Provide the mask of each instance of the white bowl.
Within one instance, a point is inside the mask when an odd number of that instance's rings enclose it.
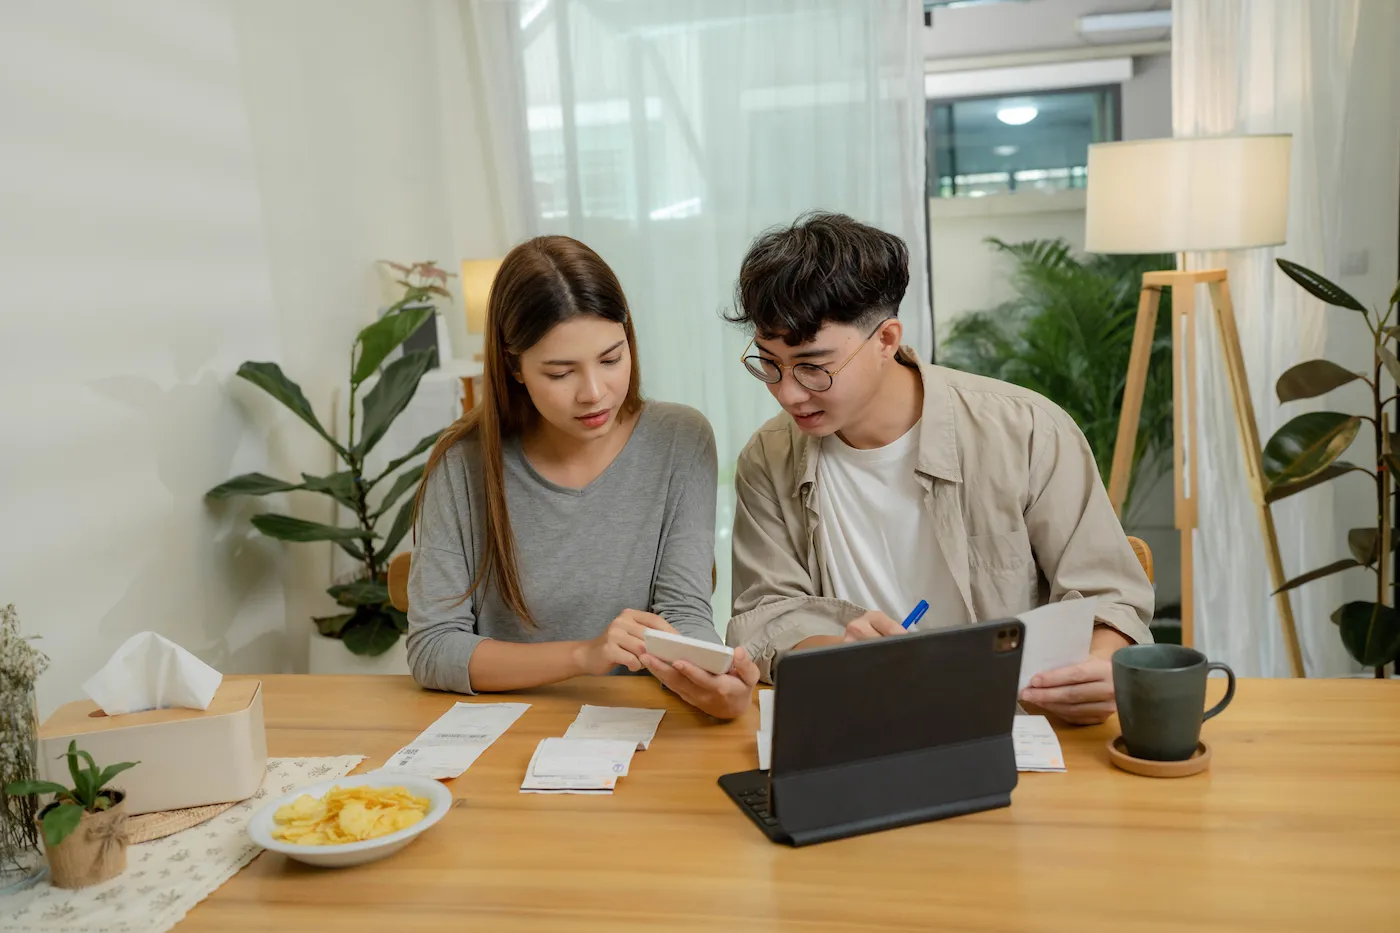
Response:
[[[387,857],[398,851],[445,816],[452,804],[452,794],[443,784],[435,780],[418,777],[373,772],[366,774],[329,780],[312,784],[272,800],[254,815],[249,825],[250,836],[258,845],[307,864],[325,867],[345,867],[363,864]],[[357,787],[366,785],[376,787],[403,787],[416,796],[428,798],[430,806],[424,818],[411,827],[380,837],[357,842],[320,846],[293,844],[273,838],[274,816],[279,808],[304,795],[319,798],[335,787]]]

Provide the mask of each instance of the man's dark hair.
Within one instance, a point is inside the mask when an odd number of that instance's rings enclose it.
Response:
[[[735,311],[727,320],[748,326],[760,337],[781,337],[789,347],[811,340],[826,322],[872,328],[878,320],[896,316],[909,282],[908,249],[901,238],[859,222],[841,213],[813,212],[800,216],[792,226],[769,229],[754,241],[742,263],[735,295]]]

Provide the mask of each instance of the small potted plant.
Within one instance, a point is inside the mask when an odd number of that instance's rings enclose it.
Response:
[[[65,756],[75,786],[68,788],[56,782],[34,780],[15,782],[5,788],[6,793],[15,797],[55,794],[54,800],[40,811],[37,818],[45,841],[52,882],[58,888],[77,889],[110,880],[125,871],[128,839],[125,829],[124,791],[108,786],[115,776],[138,763],[126,762],[99,769],[90,754],[77,748],[76,742],[71,742]],[[86,760],[86,767],[80,764],[79,758]]]

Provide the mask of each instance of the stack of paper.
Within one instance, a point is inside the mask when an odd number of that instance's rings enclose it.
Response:
[[[1025,627],[1018,691],[1024,690],[1035,674],[1078,663],[1088,658],[1094,623],[1095,598],[1074,598],[1052,603],[1021,614],[1017,617]]]
[[[409,745],[394,753],[381,770],[414,775],[437,780],[455,778],[461,774],[529,708],[529,703],[470,703],[458,702]]]
[[[521,789],[522,793],[612,794],[618,778],[626,776],[636,747],[635,739],[602,739],[546,738],[540,742],[529,764]]]
[[[1062,772],[1066,771],[1062,750],[1053,729],[1045,716],[1035,715],[1016,715],[1013,724],[1013,743],[1017,770],[1036,772]]]
[[[770,766],[774,702],[774,693],[773,689],[759,690],[760,728],[756,735],[760,770],[769,770]]]
[[[665,709],[625,708],[584,705],[576,718],[566,731],[564,739],[633,739],[636,743],[636,750],[642,751],[647,749],[665,713]]]

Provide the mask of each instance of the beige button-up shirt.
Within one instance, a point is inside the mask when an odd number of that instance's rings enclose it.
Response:
[[[929,598],[959,600],[969,623],[1005,618],[1054,600],[1097,596],[1096,622],[1112,627],[1136,643],[1149,643],[1154,592],[1114,513],[1085,437],[1070,417],[1041,395],[1008,383],[922,363],[905,347],[900,361],[920,369],[924,390],[916,477],[924,492],[920,505],[931,519],[958,592],[929,594]],[[726,635],[730,646],[743,645],[770,683],[779,653],[814,635],[837,635],[866,609],[836,598],[817,543],[820,517],[815,489],[820,440],[804,435],[785,413],[765,423],[742,451],[736,467],[737,504],[733,532],[733,614]]]

